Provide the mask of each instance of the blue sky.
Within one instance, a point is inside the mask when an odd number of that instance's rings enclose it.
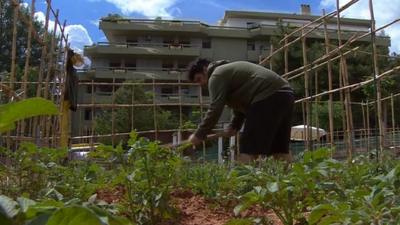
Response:
[[[300,4],[309,4],[312,10],[312,14],[320,15],[323,7],[329,12],[334,10],[336,0],[231,0],[129,0],[52,0],[52,4],[55,9],[60,9],[60,15],[62,20],[66,19],[69,26],[68,32],[74,41],[70,44],[82,50],[83,45],[101,41],[105,41],[104,35],[98,27],[98,19],[110,13],[117,13],[128,17],[137,18],[153,18],[160,15],[164,18],[173,18],[193,20],[199,20],[211,24],[216,24],[223,16],[225,10],[239,10],[262,11],[276,12],[299,13],[300,9]],[[378,26],[392,21],[400,16],[400,0],[374,0],[374,4]],[[368,19],[368,0],[360,0],[360,2],[350,8],[347,12],[345,16],[350,17]],[[398,25],[386,30],[393,38],[393,51],[400,52],[400,27]],[[43,20],[46,6],[45,0],[37,0],[36,6],[37,18]],[[340,4],[344,4],[350,0],[342,0]],[[386,7],[392,5],[394,7]],[[24,1],[28,3],[31,1]]]

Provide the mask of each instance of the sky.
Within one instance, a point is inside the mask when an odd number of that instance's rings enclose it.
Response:
[[[328,12],[334,11],[336,7],[336,0],[223,0],[112,0],[52,0],[52,6],[56,9],[60,9],[60,20],[67,20],[67,25],[66,31],[69,35],[71,42],[73,48],[81,51],[85,45],[91,45],[98,42],[107,41],[103,33],[98,27],[98,23],[100,18],[111,13],[116,13],[131,18],[146,18],[153,19],[158,16],[166,19],[199,20],[209,24],[216,25],[223,16],[225,10],[239,10],[294,13],[300,13],[300,4],[309,4],[313,15],[321,15],[324,8]],[[394,20],[400,18],[400,0],[374,0],[375,15],[377,23],[377,27],[381,26]],[[343,17],[353,18],[370,19],[369,15],[368,0],[361,0],[344,12]],[[392,45],[390,49],[393,52],[400,53],[400,22],[395,25],[385,30],[386,34],[390,35],[392,39]],[[46,0],[37,0],[35,5],[36,9],[36,19],[40,21],[44,21],[46,8]],[[341,6],[351,0],[340,0]],[[25,5],[30,4],[30,0],[25,0]],[[49,27],[53,27],[52,22]]]

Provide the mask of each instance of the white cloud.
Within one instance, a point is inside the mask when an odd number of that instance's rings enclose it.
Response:
[[[100,20],[98,19],[96,20],[92,20],[88,21],[91,22],[89,23],[97,27],[99,27],[99,24]]]
[[[175,5],[178,0],[149,0],[145,1],[141,0],[104,0],[114,5],[119,9],[120,9],[123,14],[138,13],[150,18],[159,17],[157,16],[168,18],[172,18],[175,10],[170,8]]]
[[[83,53],[83,49],[85,45],[90,45],[94,44],[88,32],[84,26],[80,24],[74,24],[72,25],[67,25],[65,28],[65,34],[69,35],[68,36],[68,38],[71,48],[73,49],[81,54]],[[35,13],[35,19],[40,22],[44,24],[45,22],[45,15],[43,12],[39,11]],[[54,28],[55,23],[53,20],[49,20],[49,26],[48,28],[51,32]],[[57,29],[57,33],[60,34],[60,29],[59,26]]]
[[[90,45],[94,44],[86,29],[83,25],[77,24],[73,25],[70,25],[66,26],[65,31],[66,34],[68,34],[68,39],[72,49],[76,50],[81,53],[85,45]]]
[[[27,8],[29,7],[29,4],[24,2],[22,3],[20,3],[20,7]]]
[[[400,17],[400,0],[375,0],[373,2],[375,18],[377,24],[377,28],[390,22]],[[347,17],[365,19],[370,19],[369,4],[369,0],[360,0],[342,13],[343,16]],[[400,53],[400,24],[398,23],[385,29],[385,33],[391,37],[391,51],[395,52]],[[336,0],[321,0],[320,7],[333,10],[336,8]],[[341,6],[349,2],[351,0],[341,0],[340,3]]]

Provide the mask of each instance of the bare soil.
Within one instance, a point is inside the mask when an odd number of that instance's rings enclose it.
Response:
[[[175,225],[223,225],[235,217],[233,211],[234,205],[222,207],[217,203],[208,200],[201,195],[197,195],[190,191],[184,191],[180,190],[178,191],[174,191],[171,195],[172,203],[179,213],[179,218],[172,223]],[[277,225],[282,225],[278,217],[271,211],[264,211],[260,206],[255,206],[241,213],[237,218],[259,218],[263,217],[270,221],[270,224]],[[119,186],[112,189],[103,189],[97,191],[97,199],[102,200],[108,203],[116,203],[123,199],[126,190],[123,186]],[[171,224],[169,221],[164,224]]]
[[[177,224],[182,225],[223,225],[235,217],[233,213],[233,207],[224,208],[215,203],[208,201],[202,196],[196,195],[188,191],[175,192],[172,194],[175,207],[179,210],[181,214]],[[252,217],[257,218],[264,217],[268,219],[272,224],[277,225],[282,225],[279,219],[273,212],[269,211],[265,211],[260,207],[255,206],[241,213],[238,218],[247,218]]]

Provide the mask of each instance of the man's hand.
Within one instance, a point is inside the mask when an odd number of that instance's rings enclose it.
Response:
[[[224,135],[222,136],[227,137],[235,136],[237,132],[237,130],[229,126],[229,127],[224,130]]]
[[[203,140],[200,139],[193,134],[191,134],[188,140],[194,145],[199,145],[201,144]]]

